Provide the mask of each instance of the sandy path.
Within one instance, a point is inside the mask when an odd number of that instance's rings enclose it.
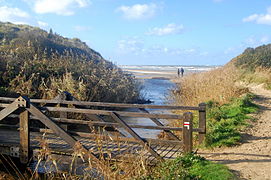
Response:
[[[260,97],[254,101],[260,106],[260,112],[257,116],[258,120],[249,131],[244,134],[243,139],[244,142],[239,146],[230,148],[216,149],[211,152],[209,151],[204,151],[198,152],[209,160],[212,160],[222,164],[225,164],[243,179],[264,180],[271,180],[271,91],[263,89],[261,85],[256,86],[250,86],[251,91]]]

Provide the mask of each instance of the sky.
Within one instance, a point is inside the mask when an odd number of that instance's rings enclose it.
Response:
[[[76,37],[87,43],[91,48],[99,52],[104,58],[113,62],[119,65],[223,65],[242,52],[248,47],[256,47],[260,45],[271,43],[271,0],[0,0],[0,21],[37,26],[48,31],[51,29],[55,32],[65,37],[72,38]]]

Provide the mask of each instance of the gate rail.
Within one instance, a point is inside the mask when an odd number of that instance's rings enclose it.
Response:
[[[44,124],[50,130],[38,129],[42,131],[52,132],[63,139],[68,144],[72,147],[79,144],[84,152],[86,158],[90,158],[99,165],[101,163],[95,154],[90,151],[85,145],[77,140],[74,135],[88,138],[95,137],[95,134],[88,132],[73,131],[68,128],[73,124],[86,125],[90,127],[104,127],[111,136],[102,135],[103,138],[107,138],[132,142],[137,142],[143,147],[154,157],[159,160],[163,160],[163,157],[150,143],[158,143],[170,145],[178,145],[182,147],[184,153],[192,152],[193,146],[193,138],[192,133],[197,131],[199,143],[203,143],[206,132],[206,105],[202,102],[198,107],[186,106],[154,105],[112,103],[79,101],[70,94],[65,92],[51,100],[39,99],[29,99],[23,95],[17,98],[0,97],[0,122],[8,118],[19,118],[19,126],[14,125],[19,128],[20,136],[20,147],[19,156],[22,163],[26,163],[29,161],[31,152],[30,137],[30,132],[36,127],[30,127],[30,120],[38,120]],[[139,135],[134,129],[136,128],[162,130],[171,139],[167,140],[144,138]],[[148,109],[160,110],[179,111],[198,111],[199,125],[196,129],[193,126],[193,114],[190,112],[184,112],[182,115],[169,113],[164,114],[158,113],[153,113]],[[147,118],[153,121],[155,125],[143,125],[127,124],[122,117],[128,117]],[[171,127],[163,124],[159,119],[165,119],[169,121],[173,119],[181,121],[182,127]],[[80,114],[85,118],[77,119],[68,117],[73,113]],[[120,130],[120,128],[124,129],[132,137],[125,137]],[[180,138],[173,132],[182,131],[182,137]],[[0,127],[8,126],[15,126],[4,122]],[[117,132],[117,137],[112,131]],[[134,112],[135,109],[139,111]]]

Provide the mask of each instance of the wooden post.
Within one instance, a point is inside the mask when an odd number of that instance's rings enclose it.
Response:
[[[30,151],[30,145],[29,122],[29,113],[25,108],[20,114],[20,148],[19,158],[20,156],[20,162],[24,164],[28,163],[29,159]]]
[[[193,139],[192,135],[193,129],[193,114],[191,112],[187,112],[182,115],[184,115],[183,126],[183,147],[184,153],[191,153],[193,148]]]
[[[60,107],[68,107],[68,105],[66,104],[61,104],[61,101],[63,101],[67,100],[67,94],[64,92],[60,94],[59,97],[60,103]],[[67,118],[68,117],[67,112],[60,112],[60,116],[58,117],[63,118]],[[68,125],[66,124],[60,124],[60,127],[66,131],[68,130]]]
[[[205,140],[206,130],[206,104],[204,103],[200,103],[199,106],[199,128],[203,130],[203,132],[199,132],[199,144],[203,144],[204,140]]]

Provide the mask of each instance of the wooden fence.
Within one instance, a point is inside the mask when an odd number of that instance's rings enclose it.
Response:
[[[203,143],[206,132],[206,106],[202,102],[198,107],[159,105],[132,104],[93,102],[79,101],[70,94],[65,92],[51,100],[39,99],[29,99],[24,96],[17,98],[0,97],[0,153],[6,154],[12,156],[19,157],[22,163],[27,163],[36,152],[42,149],[41,144],[37,139],[43,137],[45,133],[53,153],[63,155],[70,155],[75,151],[74,147],[79,147],[80,151],[86,159],[91,158],[95,163],[100,163],[99,158],[101,155],[100,150],[104,148],[107,153],[109,148],[111,153],[110,157],[117,159],[124,154],[130,153],[132,154],[144,150],[144,156],[152,161],[173,158],[179,153],[188,153],[193,151],[193,132],[198,133],[198,137],[199,143]],[[137,128],[148,130],[161,130],[169,139],[149,138],[141,137],[136,131]],[[128,124],[123,117],[132,117],[150,119],[155,125]],[[169,122],[173,120],[178,121],[181,127],[171,127],[162,123],[161,118]],[[198,127],[193,127],[193,114],[188,111],[198,112]],[[102,140],[100,149],[97,144],[97,136]],[[182,114],[175,114],[171,111],[185,112]],[[182,132],[182,137],[176,135],[176,132]],[[102,135],[99,129],[104,130]],[[110,144],[104,147],[106,142]],[[167,110],[166,113],[160,110]]]

